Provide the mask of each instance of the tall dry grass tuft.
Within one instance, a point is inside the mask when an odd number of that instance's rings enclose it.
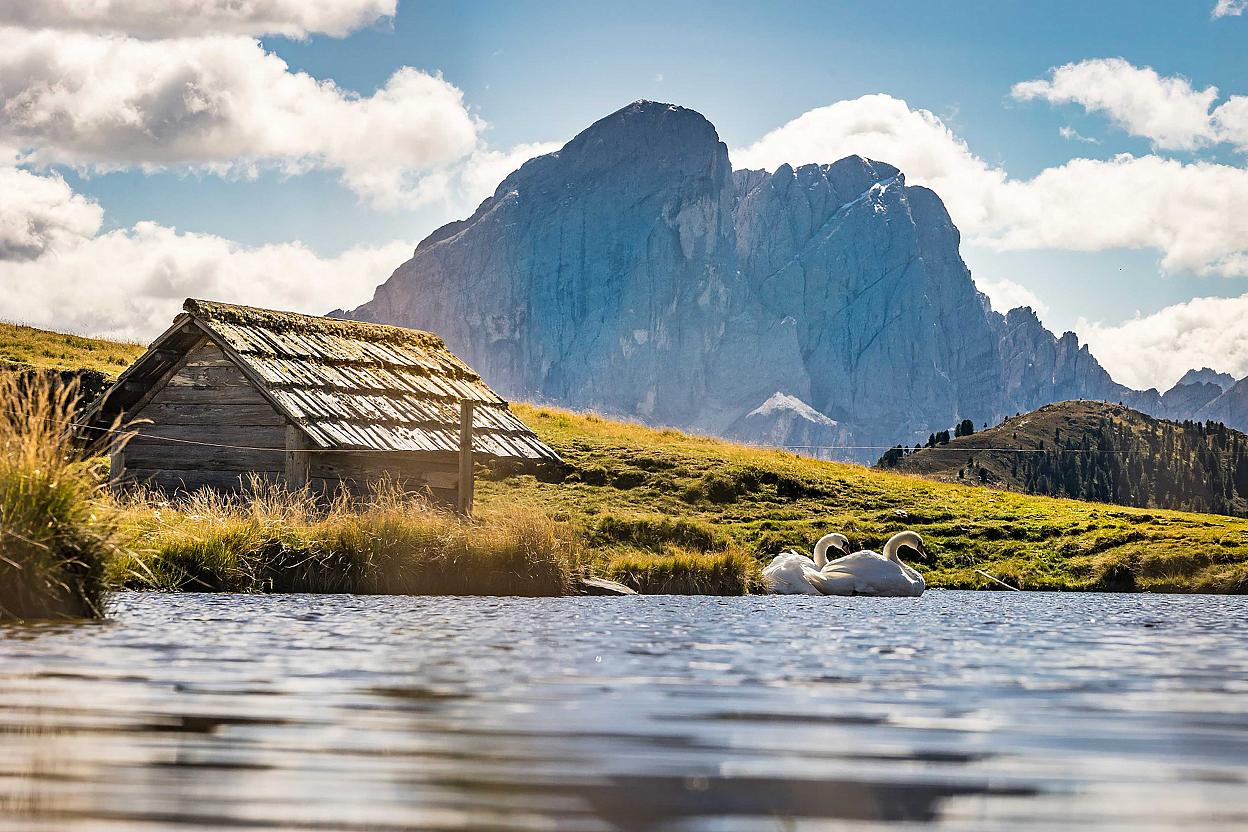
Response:
[[[734,546],[715,552],[695,551],[669,545],[663,548],[661,554],[629,553],[616,555],[606,567],[607,576],[633,588],[643,594],[714,595],[731,596],[762,592],[765,588],[760,563],[751,555]]]
[[[130,555],[117,563],[118,579],[131,586],[189,591],[254,591],[379,594],[517,595],[542,596],[567,594],[581,568],[581,546],[572,531],[532,512],[496,511],[467,522],[387,483],[379,483],[363,504],[343,496],[327,504],[306,492],[289,494],[284,488],[253,479],[240,495],[229,497],[201,491],[176,504],[165,504],[157,494],[132,493],[124,506],[128,525],[137,530]]]
[[[77,386],[62,384],[49,373],[0,373],[0,619],[71,617],[97,617],[102,615],[106,591],[105,566],[116,550],[118,532],[100,481],[75,446],[70,430],[77,398]]]

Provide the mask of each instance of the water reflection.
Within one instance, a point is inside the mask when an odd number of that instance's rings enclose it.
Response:
[[[0,628],[0,829],[449,829],[692,830],[870,828],[897,821],[938,829],[1238,829],[1248,824],[1247,648],[1233,626],[1248,610],[1243,598],[930,593],[915,601],[823,598],[433,599],[285,596],[125,595],[108,624]]]

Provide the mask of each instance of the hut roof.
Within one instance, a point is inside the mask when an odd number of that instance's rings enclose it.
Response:
[[[456,452],[459,447],[459,401],[466,399],[474,401],[474,452],[502,459],[559,460],[557,454],[510,412],[507,402],[493,391],[434,334],[406,328],[297,314],[188,298],[175,322],[119,379],[106,396],[84,415],[83,424],[101,428],[134,405],[201,336],[207,336],[234,362],[272,406],[306,434],[313,449],[419,452]]]

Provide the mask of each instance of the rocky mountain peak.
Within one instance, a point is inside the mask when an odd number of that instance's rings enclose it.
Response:
[[[637,101],[599,120],[554,153],[531,160],[505,179],[472,216],[434,231],[352,317],[434,330],[503,394],[755,441],[808,446],[913,443],[968,417],[977,424],[1064,399],[1105,399],[1156,413],[1162,402],[1156,391],[1135,391],[1115,383],[1072,332],[1057,338],[1028,307],[993,313],[959,254],[960,235],[936,193],[907,184],[901,170],[887,163],[853,155],[827,164],[781,165],[774,171],[734,171],[713,124],[692,110],[661,102]]]
[[[1176,385],[1204,383],[1217,385],[1222,391],[1226,391],[1236,383],[1236,379],[1231,374],[1218,372],[1208,367],[1198,369],[1191,369],[1180,378]]]

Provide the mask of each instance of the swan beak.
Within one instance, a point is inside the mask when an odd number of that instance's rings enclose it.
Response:
[[[919,554],[922,559],[926,560],[930,557],[928,552],[924,546],[920,545],[917,550]]]

